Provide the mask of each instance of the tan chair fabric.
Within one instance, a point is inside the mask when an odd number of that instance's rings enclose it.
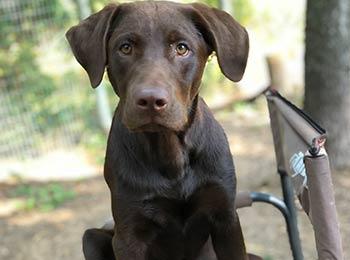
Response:
[[[300,110],[280,95],[277,91],[270,89],[265,94],[267,99],[270,116],[272,133],[274,142],[277,164],[279,172],[288,173],[292,178],[295,191],[303,207],[304,211],[308,214],[314,229],[318,255],[320,260],[326,260],[331,259],[342,260],[342,248],[336,212],[333,188],[330,171],[328,157],[325,152],[315,155],[304,156],[311,147],[313,142],[324,152],[323,146],[326,140],[326,131]]]
[[[334,194],[328,157],[325,153],[316,157],[305,156],[306,171],[308,176],[309,199],[310,205],[310,219],[314,227],[315,238],[318,255],[318,259],[334,259],[339,260],[343,259],[340,235],[338,224]]]

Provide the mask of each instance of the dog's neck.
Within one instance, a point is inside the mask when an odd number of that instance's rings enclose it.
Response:
[[[176,134],[182,142],[185,142],[185,138],[189,130],[192,126],[196,116],[198,109],[198,103],[199,95],[197,94],[191,103],[191,104],[188,109],[188,114],[187,119],[188,117],[187,123],[184,125],[180,131],[176,133]]]
[[[170,131],[164,131],[156,133],[144,133],[149,143],[149,151],[152,155],[153,159],[162,162],[162,166],[159,172],[165,177],[171,179],[177,179],[183,177],[185,173],[186,169],[189,163],[189,152],[188,133],[191,129],[196,116],[197,109],[198,103],[198,94],[194,99],[188,111],[188,119],[187,123],[183,126],[182,130],[178,132]]]
[[[147,145],[143,147],[146,149],[149,154],[149,162],[157,161],[158,168],[157,170],[165,177],[171,179],[176,179],[181,178],[184,174],[188,156],[186,152],[186,147],[181,137],[178,136],[178,134],[168,131],[170,132],[148,133],[143,133],[147,140]]]

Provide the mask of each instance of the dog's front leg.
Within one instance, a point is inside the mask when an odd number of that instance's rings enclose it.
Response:
[[[248,260],[245,248],[242,231],[236,211],[234,210],[232,191],[219,184],[211,183],[200,188],[189,198],[189,204],[191,209],[190,216],[187,221],[185,227],[186,243],[186,260],[200,260],[204,259],[231,260]],[[206,248],[205,243],[209,241],[211,236],[211,242],[217,258],[212,256],[211,250],[204,252],[203,248]]]
[[[122,224],[120,223],[116,224],[116,232],[113,238],[113,249],[117,260],[183,260],[184,252],[184,240],[182,232],[182,226],[176,220],[171,218],[171,216],[164,215],[161,211],[156,210],[155,214],[148,212],[141,212],[135,216],[126,220]],[[154,204],[147,209],[153,208]]]
[[[85,231],[83,238],[83,250],[84,256],[86,260],[115,260],[111,242],[112,242],[113,230],[99,229],[93,228],[95,229],[89,229]]]
[[[215,258],[208,257],[208,251],[203,254],[202,250],[204,246],[207,242],[209,238],[210,234],[210,221],[207,214],[204,212],[200,212],[195,214],[188,219],[185,228],[185,260],[208,259],[213,260]],[[199,259],[199,255],[201,255],[200,257]]]
[[[229,212],[214,216],[214,222],[213,222],[211,234],[213,246],[218,259],[219,260],[248,260],[248,256],[246,252],[243,236],[237,212],[233,211],[231,215]]]
[[[116,260],[145,260],[146,252],[146,246],[145,244],[140,242],[135,239],[127,243],[121,238],[116,235],[115,234],[112,241],[113,249],[115,257]]]

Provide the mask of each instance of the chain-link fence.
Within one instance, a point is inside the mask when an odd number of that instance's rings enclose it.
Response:
[[[54,149],[61,147],[69,147],[79,142],[84,126],[84,111],[89,111],[86,105],[93,103],[93,99],[86,96],[87,82],[82,82],[87,77],[79,77],[79,73],[72,69],[74,61],[65,39],[64,34],[69,25],[77,22],[78,18],[75,2],[67,0],[0,0],[0,158],[26,159],[35,157]]]

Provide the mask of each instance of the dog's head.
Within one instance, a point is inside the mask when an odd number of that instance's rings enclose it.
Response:
[[[123,124],[131,130],[152,131],[159,131],[163,129],[178,131],[186,124],[193,101],[197,95],[202,75],[208,56],[215,50],[222,73],[232,81],[239,81],[244,73],[247,60],[249,45],[248,36],[244,28],[237,23],[232,17],[223,11],[200,4],[180,4],[169,2],[136,2],[138,3],[111,4],[84,20],[78,25],[71,28],[67,33],[68,40],[76,58],[88,73],[92,87],[97,87],[101,81],[106,67],[111,82],[115,91],[120,98],[119,105]]]

